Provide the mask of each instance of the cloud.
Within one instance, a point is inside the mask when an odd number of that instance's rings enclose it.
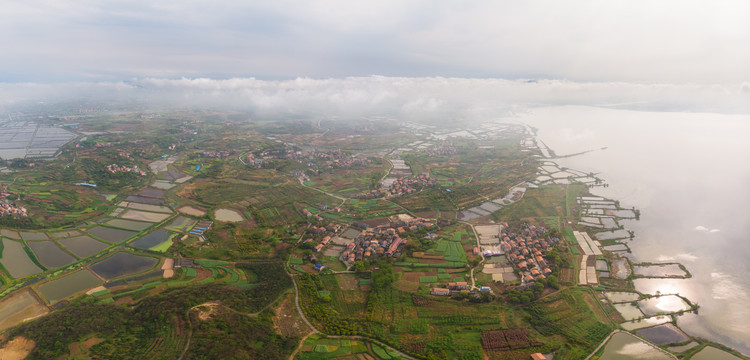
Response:
[[[717,233],[721,231],[720,229],[710,229],[699,225],[694,228],[694,230],[702,232],[711,233]]]
[[[686,253],[681,253],[673,256],[661,255],[657,258],[658,261],[663,262],[668,262],[680,260],[681,261],[688,261],[693,262],[699,259],[699,257],[692,254]]]
[[[134,77],[257,77],[267,79],[292,79],[300,76],[335,77],[380,75],[389,76],[430,76],[570,79],[576,81],[603,81],[689,83],[729,83],[750,80],[750,28],[745,24],[750,4],[742,0],[718,0],[707,6],[698,0],[592,2],[583,0],[561,3],[545,1],[505,2],[438,2],[423,0],[404,2],[389,0],[373,2],[330,0],[304,2],[288,1],[253,2],[224,0],[209,2],[100,1],[82,0],[61,2],[48,0],[31,4],[17,1],[4,2],[0,18],[0,43],[4,44],[0,70],[0,82],[42,81],[119,80]]]
[[[146,104],[170,105],[202,108],[215,106],[246,111],[263,116],[342,117],[383,116],[407,120],[429,119],[433,121],[480,120],[508,118],[527,107],[552,105],[592,105],[622,103],[615,108],[661,111],[730,112],[750,113],[750,94],[741,93],[735,86],[613,83],[583,83],[555,80],[524,81],[516,80],[429,77],[416,78],[371,76],[321,79],[304,78],[274,81],[246,78],[215,79],[207,78],[184,78],[176,79],[154,78],[135,79],[125,82],[114,82],[46,84],[30,83],[0,84],[0,105],[29,101],[130,100]]]

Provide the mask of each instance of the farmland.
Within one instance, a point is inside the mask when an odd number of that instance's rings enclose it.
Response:
[[[385,119],[374,132],[368,119],[348,122],[248,120],[249,114],[211,111],[176,111],[163,117],[138,114],[100,115],[110,123],[83,118],[80,127],[92,135],[64,149],[58,160],[1,174],[0,179],[18,203],[29,208],[30,216],[1,218],[0,325],[9,336],[23,335],[37,343],[30,358],[116,358],[122,354],[135,358],[287,358],[297,348],[295,359],[400,359],[398,351],[418,359],[526,359],[534,352],[554,354],[556,359],[584,359],[623,320],[657,313],[656,301],[674,301],[676,312],[693,310],[693,305],[676,297],[649,298],[633,292],[628,279],[601,281],[628,291],[628,301],[608,306],[599,292],[576,284],[584,250],[574,234],[586,231],[572,222],[586,209],[577,199],[588,194],[584,184],[531,185],[540,164],[537,151],[518,145],[528,135],[524,127],[508,125],[497,131],[474,130],[475,137],[453,137],[432,128],[413,129]],[[519,233],[518,244],[544,251],[528,257],[527,266],[549,271],[530,280],[502,253],[500,233]],[[399,164],[399,172],[436,180],[417,184],[407,193],[381,191],[377,197],[360,195],[386,186],[391,164]],[[634,276],[683,274],[674,268],[639,265]],[[146,175],[109,173],[99,166],[115,163],[147,170]],[[475,218],[461,214],[482,205]],[[607,254],[592,259],[612,265]],[[21,324],[23,319],[46,314],[41,319]],[[73,185],[77,182],[99,182],[99,186]],[[545,229],[532,237],[529,226]],[[482,255],[492,245],[498,253]],[[618,239],[600,239],[615,246]],[[478,243],[477,234],[492,244]],[[496,270],[513,276],[494,276]]]

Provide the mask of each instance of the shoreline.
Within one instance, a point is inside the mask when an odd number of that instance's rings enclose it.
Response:
[[[690,279],[693,275],[684,264],[675,261],[661,262],[635,262],[630,258],[606,249],[607,246],[624,245],[627,253],[633,255],[629,245],[621,240],[632,240],[635,233],[619,223],[623,220],[640,220],[640,211],[634,207],[630,209],[620,208],[618,200],[592,194],[592,202],[613,202],[617,205],[614,210],[633,210],[634,217],[621,217],[613,214],[608,216],[590,216],[586,221],[596,217],[611,218],[615,221],[616,227],[607,227],[603,224],[594,222],[580,221],[585,217],[583,213],[579,213],[577,217],[579,220],[575,226],[585,234],[591,231],[594,236],[607,232],[628,231],[629,237],[616,237],[608,239],[597,239],[590,243],[587,238],[585,242],[594,251],[594,245],[601,250],[610,252],[615,258],[624,260],[629,266],[627,278],[622,280],[627,281],[628,287],[634,293],[639,295],[639,300],[632,303],[667,296],[677,296],[689,305],[689,309],[685,310],[643,316],[636,319],[617,323],[617,328],[608,336],[598,346],[586,359],[592,358],[599,352],[606,348],[613,334],[623,332],[675,358],[691,357],[705,348],[711,346],[733,355],[748,358],[745,354],[722,343],[706,339],[692,335],[677,325],[677,318],[684,313],[694,312],[698,316],[699,305],[679,293],[650,295],[642,293],[635,289],[633,280],[640,279]],[[569,185],[575,183],[583,183],[586,188],[586,192],[595,187],[608,187],[606,181],[598,177],[593,173],[587,174],[581,171],[560,166],[555,160],[581,155],[596,150],[591,150],[565,156],[555,156],[554,150],[550,148],[540,139],[536,131],[532,131],[530,125],[525,125],[528,131],[527,135],[533,139],[535,147],[543,154],[539,157],[540,163],[538,177],[532,183],[539,186],[544,185]],[[665,324],[671,324],[690,338],[686,341],[663,344],[663,348],[635,334],[636,331],[663,325],[665,323],[649,325],[631,330],[622,329],[622,324],[640,321],[665,315],[672,319]],[[636,274],[635,267],[665,266],[663,265],[676,265],[683,271],[684,275],[669,275],[659,276]],[[699,342],[694,347],[677,354],[670,352],[667,348],[695,342]],[[593,290],[600,291],[601,296],[605,296],[605,289],[598,289],[592,286]],[[596,259],[605,255],[600,252],[596,255]],[[585,270],[579,270],[583,279]],[[579,286],[591,286],[590,282],[585,285],[579,283]],[[554,171],[550,166],[556,167],[558,171]],[[597,280],[600,272],[597,268]],[[608,245],[601,245],[605,240]],[[579,181],[583,179],[588,181]]]

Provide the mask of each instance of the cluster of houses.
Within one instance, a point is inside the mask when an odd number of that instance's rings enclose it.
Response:
[[[213,151],[203,151],[199,154],[203,157],[214,158],[225,158],[233,155],[234,151],[227,150],[217,151],[219,150],[215,150]]]
[[[430,156],[438,156],[455,155],[457,152],[457,150],[453,144],[453,143],[447,141],[436,145],[435,147],[425,150],[425,153]]]
[[[384,197],[393,197],[418,192],[417,188],[431,186],[437,184],[436,180],[430,177],[429,173],[422,173],[414,177],[400,177],[393,181],[393,182],[389,187],[385,188],[377,189],[355,196],[356,198],[365,199],[370,199]]]
[[[13,203],[6,200],[5,198],[11,194],[8,192],[2,191],[4,192],[0,192],[0,216],[8,216],[12,215],[23,216],[28,216],[26,208],[19,206],[17,206]]]
[[[138,174],[142,176],[146,176],[146,172],[140,169],[139,169],[138,165],[134,165],[133,167],[123,166],[122,166],[115,164],[105,165],[106,170],[111,173],[126,172]]]
[[[446,288],[441,288],[437,287],[430,290],[430,295],[443,296],[452,296],[457,295],[462,293],[469,294],[475,294],[476,292],[470,290],[467,282],[449,282]],[[486,286],[479,287],[479,292],[484,292],[492,294],[492,289]]]
[[[343,229],[342,225],[333,223],[329,223],[328,225],[319,226],[313,225],[308,229],[308,233],[312,236],[303,241],[305,243],[318,242],[312,247],[313,251],[318,252],[322,251],[331,241],[334,236]]]
[[[348,244],[339,257],[342,262],[348,266],[352,266],[355,261],[362,260],[375,255],[384,256],[399,256],[400,252],[399,248],[407,243],[407,239],[400,237],[409,232],[415,232],[423,228],[431,228],[434,224],[423,218],[411,218],[394,222],[387,225],[380,225],[370,229],[364,229],[352,242]],[[352,224],[356,226],[359,224]]]
[[[526,224],[522,232],[519,234],[504,231],[500,233],[501,241],[501,246],[506,255],[507,259],[520,271],[523,279],[523,283],[530,283],[540,278],[544,278],[552,273],[551,270],[543,257],[550,251],[559,240],[558,238],[549,238],[545,239],[541,236],[546,233],[546,229],[534,225]]]
[[[309,218],[313,218],[313,216],[316,221],[322,222],[326,219],[321,216],[312,214],[309,210],[305,209],[307,208],[303,208],[300,210],[302,214]],[[323,204],[319,206],[320,211],[321,210],[329,210],[334,213],[339,213],[343,210],[342,209],[341,207],[336,207],[330,208],[326,205]]]

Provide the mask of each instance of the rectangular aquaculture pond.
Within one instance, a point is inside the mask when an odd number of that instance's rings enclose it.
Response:
[[[38,289],[42,296],[52,304],[76,293],[85,290],[98,286],[102,281],[88,270],[82,270],[77,272],[76,272],[40,285]]]
[[[67,265],[77,260],[71,255],[62,250],[57,244],[52,241],[35,241],[33,242],[28,242],[28,246],[32,249],[37,258],[42,265],[48,268],[55,268]]]
[[[99,241],[85,235],[83,236],[78,236],[59,240],[60,244],[80,258],[84,258],[95,254],[111,245]]]
[[[120,219],[113,219],[105,223],[108,225],[115,227],[129,230],[140,231],[145,229],[153,225],[152,223],[146,222],[137,221]]]
[[[3,247],[0,261],[12,278],[20,278],[42,272],[42,269],[35,264],[30,258],[26,252],[22,244],[19,242],[7,239],[2,239],[2,243]]]
[[[101,226],[97,226],[88,230],[88,233],[98,238],[111,243],[119,243],[124,241],[136,235],[136,232],[106,227]]]
[[[157,247],[165,242],[169,241],[174,234],[161,229],[158,229],[131,243],[131,246],[138,248],[145,249],[153,249]]]
[[[89,267],[95,272],[95,273],[108,280],[120,277],[134,274],[146,271],[154,267],[158,261],[156,258],[136,255],[125,252],[118,252],[113,255]]]

